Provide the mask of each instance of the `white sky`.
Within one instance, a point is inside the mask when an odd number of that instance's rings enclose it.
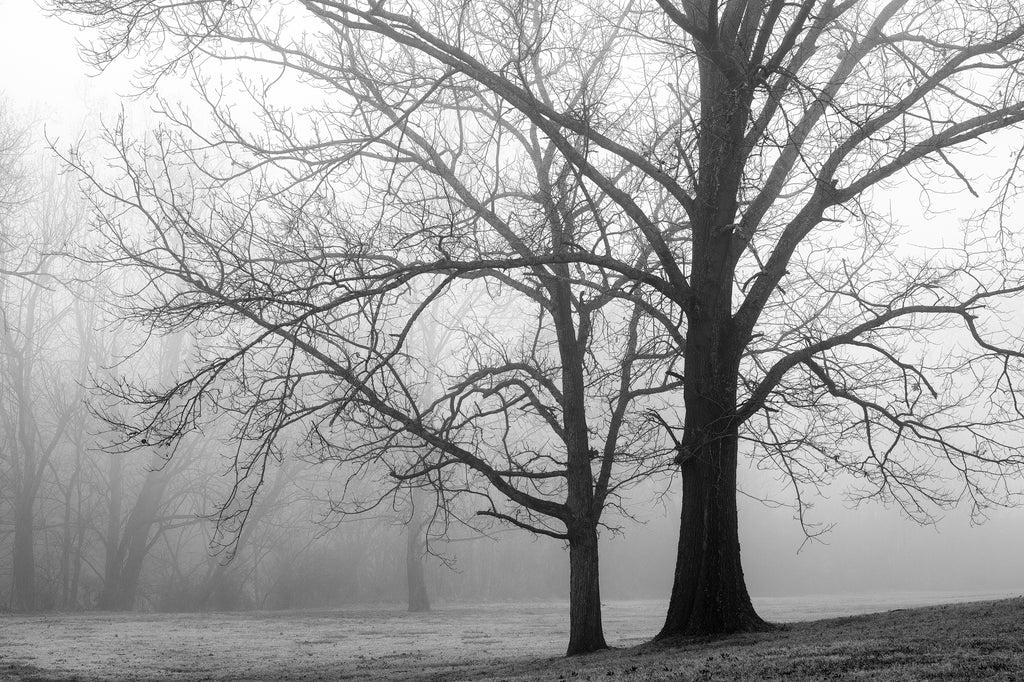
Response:
[[[90,77],[90,68],[81,62],[77,55],[76,38],[80,31],[44,14],[33,0],[0,0],[0,91],[17,119],[32,123],[32,127],[41,132],[44,126],[48,136],[69,142],[101,117],[110,118],[119,110],[120,104],[115,82],[126,74],[116,72]]]

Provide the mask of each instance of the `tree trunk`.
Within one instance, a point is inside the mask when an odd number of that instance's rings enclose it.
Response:
[[[169,477],[169,471],[161,466],[163,461],[154,455],[151,469],[147,474],[136,502],[128,516],[123,534],[113,557],[108,553],[108,560],[114,562],[106,567],[104,587],[99,608],[111,610],[130,610],[134,607],[144,559],[151,546],[150,533],[157,520],[157,515]]]
[[[118,610],[132,610],[135,604],[144,559],[150,547],[149,538],[151,527],[153,523],[152,516],[139,520],[135,519],[133,509],[133,515],[129,517],[127,532],[128,547],[117,588],[118,600],[114,608]]]
[[[601,510],[595,503],[592,463],[586,409],[587,405],[584,354],[573,321],[572,291],[568,283],[571,277],[564,265],[557,271],[561,278],[552,282],[549,288],[552,300],[551,314],[554,319],[562,368],[563,416],[564,441],[566,448],[566,506],[569,515],[566,524],[570,553],[570,639],[566,655],[570,656],[606,649],[601,618],[597,525]]]
[[[691,319],[687,338],[684,398],[686,408],[684,431],[677,458],[681,468],[682,490],[681,525],[674,580],[666,622],[657,639],[678,635],[710,635],[763,629],[768,626],[755,612],[745,585],[740,556],[737,507],[738,428],[734,420],[739,372],[739,354],[731,322],[727,316],[726,293],[723,289],[716,305],[706,305],[706,310],[719,312],[700,319]]]
[[[570,638],[566,655],[570,656],[598,651],[607,648],[603,632],[600,596],[598,539],[596,528],[592,523],[586,528],[570,534],[569,546],[570,558]]]
[[[79,491],[77,507],[77,524],[75,542],[75,550],[73,556],[72,571],[69,600],[69,608],[79,608],[79,590],[81,571],[83,560],[83,551],[85,540],[85,535],[87,528],[86,520],[83,514],[80,491]]]
[[[75,607],[71,597],[73,553],[77,536],[77,527],[81,525],[81,519],[73,517],[75,493],[79,492],[79,512],[81,507],[79,478],[81,470],[81,449],[76,450],[75,467],[64,496],[63,531],[61,546],[60,573],[61,590],[60,603],[62,609],[69,610]]]
[[[122,462],[119,455],[110,452],[108,456],[108,472],[107,527],[104,540],[105,548],[104,579],[97,606],[101,609],[108,610],[116,609],[117,598],[116,587],[119,581],[121,558],[121,541],[120,536],[123,490],[123,477]]]
[[[60,596],[59,600],[60,608],[67,610],[71,608],[69,605],[71,576],[71,555],[74,537],[71,515],[72,503],[71,499],[73,486],[69,485],[65,500],[64,512],[62,521],[61,556],[59,565],[60,589]]]
[[[426,584],[423,557],[423,543],[421,539],[424,531],[424,525],[420,520],[417,512],[406,526],[406,561],[408,592],[408,611],[413,612],[425,612],[430,610],[430,604]]]
[[[35,609],[34,554],[33,520],[32,516],[33,508],[33,496],[20,495],[15,513],[15,524],[12,573],[13,593],[13,609],[23,611],[31,611]]]
[[[741,563],[738,529],[736,488],[737,444],[736,434],[727,434],[700,449],[699,453],[681,466],[683,491],[680,535],[673,587],[666,622],[657,639],[680,635],[722,634],[765,629],[767,625],[755,612],[746,588]]]

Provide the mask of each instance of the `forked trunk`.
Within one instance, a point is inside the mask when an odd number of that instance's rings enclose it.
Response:
[[[592,652],[608,648],[603,634],[600,595],[598,539],[596,528],[592,526],[572,533],[569,540],[570,562],[570,638],[566,655],[570,656]]]
[[[695,445],[681,467],[683,491],[680,537],[674,580],[666,622],[657,640],[679,635],[706,635],[761,630],[769,626],[755,613],[745,584],[741,562],[738,532],[736,479],[738,442],[735,431],[724,433]]]
[[[135,604],[144,560],[151,546],[150,534],[157,521],[157,516],[169,478],[169,469],[159,468],[161,461],[154,455],[154,467],[147,474],[137,500],[128,517],[122,536],[116,546],[116,551],[108,553],[104,584],[98,606],[105,610],[131,610]],[[111,504],[111,511],[120,511],[120,495],[117,495],[117,505]],[[116,533],[118,528],[112,524],[111,531]],[[120,520],[112,515],[114,521]]]

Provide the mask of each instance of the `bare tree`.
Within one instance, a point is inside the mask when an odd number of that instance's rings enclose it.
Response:
[[[139,412],[121,424],[129,438],[169,444],[197,425],[210,409],[235,420],[238,480],[224,510],[241,525],[264,478],[268,462],[299,446],[326,461],[357,462],[353,475],[365,478],[370,462],[383,462],[380,492],[367,501],[344,497],[338,511],[362,514],[411,484],[430,487],[443,529],[455,518],[451,500],[469,495],[487,502],[478,514],[567,542],[570,552],[570,654],[605,647],[600,615],[598,533],[603,510],[616,504],[622,489],[669,466],[664,437],[646,410],[679,382],[664,375],[675,355],[655,319],[661,313],[633,295],[623,279],[564,263],[551,272],[536,251],[569,250],[572,240],[597,226],[601,211],[567,168],[557,166],[551,145],[533,141],[533,162],[519,179],[548,189],[523,188],[517,219],[535,233],[529,245],[507,228],[504,243],[485,246],[521,254],[522,263],[538,262],[525,279],[473,270],[438,276],[432,260],[421,278],[392,275],[389,263],[403,246],[386,233],[377,241],[332,209],[332,201],[313,187],[280,190],[265,186],[211,190],[193,178],[180,184],[173,173],[154,176],[115,130],[112,140],[134,189],[110,188],[75,157],[70,160],[92,180],[106,251],[95,251],[95,259],[110,266],[140,269],[148,278],[143,293],[125,300],[125,315],[165,331],[189,327],[229,353],[200,349],[190,374],[161,393],[121,384],[107,387]],[[419,341],[428,317],[456,339],[464,353],[441,366]],[[469,314],[456,303],[483,295],[507,312],[504,321],[479,311]],[[134,232],[118,205],[143,206],[147,232]],[[409,211],[445,210],[429,195],[409,198]],[[157,152],[165,163],[181,168],[169,147]],[[485,248],[453,236],[458,249]],[[457,219],[477,222],[476,209]],[[376,264],[365,272],[362,251]],[[449,471],[469,467],[472,477]]]
[[[105,550],[103,585],[98,602],[99,608],[111,610],[131,610],[136,604],[145,559],[164,532],[170,528],[199,523],[200,515],[193,513],[173,514],[174,488],[169,486],[196,458],[197,450],[202,441],[194,435],[176,444],[178,452],[171,453],[149,444],[136,435],[128,440],[127,449],[115,438],[115,444],[107,447],[108,473],[106,484],[108,498],[107,529],[103,539]],[[184,340],[180,334],[162,338],[156,365],[157,375],[164,380],[174,375],[182,358]],[[141,473],[141,483],[135,487],[134,499],[125,513],[126,469]]]
[[[415,278],[492,278],[513,289],[519,278],[535,277],[554,309],[572,309],[556,323],[569,473],[590,468],[588,433],[569,408],[579,366],[570,359],[585,318],[566,287],[602,285],[660,326],[682,363],[683,423],[669,411],[650,414],[673,437],[684,497],[676,578],[662,637],[761,628],[744,585],[737,528],[736,473],[741,446],[789,475],[802,517],[805,489],[843,470],[863,481],[863,493],[894,501],[915,515],[965,498],[978,509],[1008,500],[999,483],[1019,474],[1021,332],[1004,313],[1019,309],[1024,286],[1019,237],[1005,222],[1013,201],[1019,155],[1003,155],[985,139],[1010,140],[1024,118],[1024,18],[1015,0],[933,2],[922,0],[695,0],[607,3],[349,3],[342,0],[307,0],[279,11],[258,0],[229,3],[57,0],[54,5],[97,29],[92,58],[100,65],[143,46],[150,50],[149,74],[155,78],[182,65],[249,63],[251,70],[236,93],[213,92],[202,79],[195,90],[210,105],[205,119],[168,108],[167,118],[192,137],[185,146],[197,164],[216,150],[231,158],[230,173],[205,165],[216,183],[246,172],[252,196],[304,196],[271,212],[282,233],[326,207],[361,225],[358,237],[322,250],[321,269],[339,275],[330,305],[397,290]],[[952,188],[992,198],[992,209],[965,217],[961,239],[938,248],[914,248],[886,204],[884,192],[898,184],[927,202]],[[456,461],[468,462],[474,453],[434,432],[352,364],[333,366],[348,395]],[[176,308],[183,320],[246,266],[239,259],[217,272],[187,273],[193,296]],[[123,197],[161,227],[190,219],[181,196]],[[496,488],[524,507],[559,518],[566,513],[510,486],[497,469],[479,469]],[[250,300],[219,298],[246,321],[279,301],[253,285]],[[164,241],[168,260],[141,262],[151,272],[174,271],[190,256],[177,237]],[[589,476],[570,478],[569,524],[589,504],[573,505]],[[550,211],[544,221],[519,221],[530,201]],[[555,229],[583,206],[587,229]],[[250,98],[246,111],[221,105],[232,94]],[[279,317],[264,332],[287,334]],[[542,168],[525,184],[523,167]],[[283,256],[259,268],[283,267]]]
[[[100,486],[94,485],[97,469],[93,456],[95,447],[93,428],[97,425],[87,409],[76,409],[67,428],[67,454],[51,466],[55,485],[63,498],[59,563],[60,595],[56,602],[62,610],[71,610],[81,607],[80,590],[82,572],[89,550],[89,531],[97,519],[99,508]],[[80,273],[69,273],[67,284],[72,284],[75,300],[73,307],[74,333],[67,341],[77,346],[74,370],[73,393],[81,400],[87,399],[85,387],[89,385],[89,374],[109,361],[109,340],[103,338],[100,330],[104,323],[98,300],[100,290],[94,279],[88,288],[73,285],[74,281],[89,280]]]
[[[34,193],[6,213],[0,224],[0,351],[0,375],[3,379],[0,395],[0,436],[5,483],[2,502],[10,508],[14,523],[12,561],[12,605],[19,610],[36,609],[36,537],[39,497],[58,452],[67,445],[68,429],[83,410],[84,389],[73,381],[80,372],[73,360],[57,350],[66,344],[79,342],[81,348],[89,345],[88,337],[78,337],[68,322],[76,302],[60,282],[65,273],[62,259],[57,253],[83,221],[83,207],[74,188],[61,180],[52,166],[24,176]]]

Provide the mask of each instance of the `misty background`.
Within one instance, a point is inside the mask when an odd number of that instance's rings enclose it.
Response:
[[[148,103],[128,97],[128,71],[89,76],[76,55],[74,30],[42,15],[32,2],[0,0],[0,87],[5,127],[28,130],[23,157],[30,202],[23,208],[35,233],[15,235],[5,253],[4,270],[51,262],[77,295],[21,277],[4,274],[0,292],[3,314],[33,332],[8,341],[0,401],[0,440],[26,438],[24,429],[33,429],[31,460],[4,461],[0,481],[0,607],[11,607],[16,509],[30,491],[37,609],[74,609],[104,606],[161,610],[325,607],[356,603],[404,603],[407,591],[410,510],[387,504],[356,519],[332,514],[331,501],[342,474],[314,462],[288,461],[270,471],[239,536],[230,523],[216,528],[218,508],[231,488],[231,444],[215,432],[191,437],[167,466],[158,447],[126,454],[108,452],[104,427],[87,406],[86,386],[118,361],[120,372],[171,373],[190,340],[169,338],[127,361],[119,353],[136,342],[114,333],[103,313],[103,280],[85,264],[67,265],[44,255],[86,235],[85,207],[74,198],[75,184],[60,174],[47,143],[60,147],[94,135],[101,122],[111,123],[123,110],[130,125],[145,127]],[[973,519],[965,512],[945,512],[934,525],[918,525],[899,510],[871,501],[855,503],[842,483],[820,490],[804,529],[795,518],[782,479],[751,465],[741,468],[740,530],[746,578],[752,597],[928,591],[1019,594],[1024,588],[1024,509],[994,509],[986,519]],[[555,542],[496,526],[481,533],[469,530],[431,538],[423,567],[430,601],[567,599],[568,554]],[[611,515],[600,539],[603,599],[664,599],[670,591],[678,531],[678,481],[654,479],[634,491],[631,519]],[[118,565],[124,575],[110,575],[110,565]]]

